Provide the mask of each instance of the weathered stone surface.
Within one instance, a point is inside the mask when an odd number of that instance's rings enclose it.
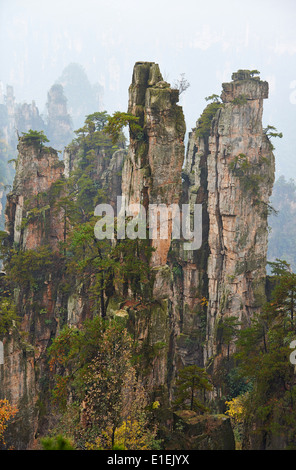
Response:
[[[100,175],[102,187],[106,192],[108,196],[108,200],[111,205],[115,206],[117,202],[117,196],[121,196],[122,175],[122,171],[127,152],[125,149],[121,149],[114,152],[106,170]]]
[[[11,404],[18,406],[19,411],[18,418],[6,432],[5,437],[7,443],[13,443],[14,448],[18,450],[25,450],[32,441],[32,437],[36,431],[38,423],[38,414],[36,404],[37,400],[36,387],[36,377],[35,370],[34,349],[31,345],[21,340],[19,333],[15,328],[12,328],[9,333],[4,339],[4,364],[0,366],[0,399],[7,398]]]
[[[268,98],[268,88],[269,90],[268,82],[260,80],[259,76],[251,71],[247,70],[239,70],[232,74],[232,82],[228,83],[223,83],[222,86],[223,91],[221,97],[224,102],[228,102],[232,101],[237,98],[254,99],[264,99]]]
[[[57,247],[57,243],[63,239],[63,225],[61,219],[62,215],[51,212],[50,207],[40,205],[38,199],[38,195],[42,194],[47,194],[53,184],[62,177],[64,169],[63,163],[59,161],[56,150],[49,148],[40,148],[35,145],[26,145],[21,139],[18,146],[19,151],[13,188],[7,197],[6,216],[6,227],[10,235],[14,242],[21,245],[23,249],[33,249],[42,245],[45,241],[53,247]],[[39,210],[39,217],[32,217],[32,210]],[[48,224],[45,229],[44,223],[45,219]],[[24,219],[28,220],[26,224],[22,224]]]
[[[223,84],[222,98],[224,102],[218,110],[212,122],[209,137],[205,138],[198,137],[196,128],[190,134],[185,170],[188,182],[188,199],[197,200],[196,195],[200,194],[204,185],[204,176],[206,173],[207,185],[203,193],[208,219],[208,237],[209,255],[207,261],[208,294],[207,333],[207,346],[204,353],[206,361],[217,354],[215,330],[223,315],[236,316],[238,320],[247,323],[264,301],[265,272],[267,244],[267,209],[274,179],[274,157],[270,143],[262,128],[263,99],[268,97],[268,83],[250,77],[248,72],[241,71],[233,76],[234,81],[228,84]],[[242,97],[246,98],[239,102],[235,98]]]
[[[147,222],[149,219],[149,210],[152,204],[170,206],[179,204],[182,194],[182,181],[181,177],[184,158],[184,145],[185,123],[182,108],[177,105],[179,94],[178,89],[172,89],[168,83],[163,80],[158,64],[151,62],[137,62],[134,67],[132,81],[129,90],[129,101],[128,112],[140,118],[138,123],[142,131],[140,136],[134,135],[132,127],[130,133],[130,144],[123,168],[122,177],[122,194],[126,200],[126,205],[142,204],[146,210]],[[147,377],[149,386],[162,387],[171,395],[171,381],[174,380],[176,363],[176,339],[181,332],[182,323],[180,307],[182,294],[179,289],[180,285],[175,279],[169,260],[170,255],[173,213],[169,209],[168,214],[167,236],[160,238],[160,230],[164,227],[159,220],[154,238],[150,241],[151,245],[156,250],[152,253],[151,266],[155,277],[153,291],[153,296],[162,307],[157,308],[162,320],[156,323],[152,320],[155,316],[155,307],[151,307],[149,316],[150,320],[144,323],[144,336],[149,337],[152,350],[158,349],[159,341],[155,337],[155,328],[160,328],[159,334],[164,335],[163,343],[165,343],[151,363]],[[162,313],[165,305],[166,313]]]
[[[117,196],[121,196],[122,190],[122,171],[124,162],[127,154],[127,150],[122,148],[115,151],[111,157],[107,157],[103,149],[99,149],[94,162],[94,166],[92,178],[97,181],[101,188],[105,190],[108,202],[115,207]],[[63,159],[65,167],[64,174],[67,179],[73,171],[78,170],[78,165],[80,158],[79,146],[70,145],[64,149]]]
[[[176,104],[178,100],[178,90],[172,89],[168,83],[164,82],[157,64],[148,62],[137,62],[134,67],[132,83],[129,89],[129,101],[128,112],[139,117],[139,124],[142,128],[142,135],[140,139],[131,132],[130,139],[130,146],[123,170],[122,193],[126,198],[126,204],[141,204],[146,208],[148,216],[148,204],[178,204],[181,194],[181,172],[184,156],[184,145],[185,123],[182,108]],[[169,216],[169,231],[167,239],[152,240],[152,245],[156,250],[152,256],[151,264],[154,266],[166,264],[171,237],[171,216]]]
[[[8,432],[7,442],[12,443],[16,449],[24,449],[32,447],[34,439],[38,426],[38,412],[37,405],[40,388],[40,373],[46,369],[44,358],[45,352],[57,324],[55,317],[59,308],[59,300],[57,296],[55,284],[60,276],[60,272],[51,272],[44,276],[42,284],[36,279],[37,291],[27,291],[25,287],[19,286],[15,292],[15,299],[20,317],[19,331],[25,335],[26,342],[16,330],[4,337],[4,364],[0,373],[0,378],[3,396],[8,397],[19,409],[18,420]],[[57,212],[50,206],[48,197],[53,184],[63,176],[64,166],[59,160],[55,150],[27,143],[20,139],[18,147],[19,154],[17,161],[15,178],[13,187],[7,198],[6,213],[6,229],[9,234],[11,242],[22,252],[39,249],[43,246],[47,246],[55,253],[58,249],[58,243],[62,241],[64,236],[64,224],[62,211]]]
[[[0,367],[0,377],[3,395],[7,397],[22,410],[18,414],[19,424],[8,431],[7,442],[20,449],[33,448],[35,435],[40,426],[36,404],[44,392],[41,377],[47,375],[46,350],[52,339],[59,331],[61,322],[67,321],[69,325],[79,326],[84,319],[89,305],[87,296],[80,285],[73,285],[68,297],[59,291],[59,282],[63,273],[58,271],[47,272],[43,282],[38,284],[38,291],[17,289],[16,300],[21,316],[20,330],[26,334],[27,343],[23,342],[17,333],[5,337],[4,365]],[[18,147],[19,152],[13,188],[7,199],[6,212],[6,227],[11,243],[15,243],[20,251],[35,250],[48,245],[58,260],[59,242],[64,241],[64,216],[63,209],[57,210],[51,203],[50,195],[54,184],[74,169],[77,155],[70,155],[71,161],[66,162],[68,173],[66,174],[64,163],[59,160],[57,153],[54,149],[26,143],[21,138]],[[102,153],[98,153],[94,177],[105,189],[111,203],[115,204],[117,195],[121,195],[121,172],[124,159],[126,154],[125,150],[118,150],[107,160]]]

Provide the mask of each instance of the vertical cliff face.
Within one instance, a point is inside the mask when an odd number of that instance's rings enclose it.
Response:
[[[205,351],[205,361],[218,354],[217,327],[228,316],[234,316],[247,325],[254,312],[258,311],[265,298],[265,273],[268,231],[267,222],[268,206],[274,179],[274,158],[271,145],[262,127],[263,99],[268,98],[268,83],[251,76],[248,71],[240,71],[232,76],[233,82],[223,84],[222,103],[210,105],[214,112],[209,128],[205,129],[205,112],[190,135],[185,171],[189,182],[188,197],[193,199],[203,192],[207,208],[208,222],[207,228],[209,253],[207,260],[208,295],[207,324],[207,345]],[[207,186],[205,190],[203,175],[207,177]]]
[[[47,135],[51,143],[52,147],[58,150],[62,150],[73,138],[73,134],[71,118],[67,110],[67,100],[63,93],[63,89],[62,85],[57,84],[52,86],[48,93],[47,110],[48,108]]]
[[[30,143],[20,139],[18,147],[18,156],[13,190],[7,195],[6,214],[6,228],[11,246],[27,266],[21,275],[16,267],[14,297],[17,307],[20,324],[18,328],[12,327],[4,339],[4,364],[0,372],[1,378],[1,395],[6,397],[19,408],[19,418],[8,437],[16,449],[24,449],[33,445],[34,437],[38,427],[38,399],[40,391],[40,375],[46,374],[45,355],[51,338],[55,333],[58,322],[57,318],[60,305],[60,301],[57,295],[57,287],[62,274],[57,253],[59,242],[63,241],[63,215],[61,211],[57,213],[50,204],[50,196],[53,186],[63,175],[63,163],[59,161],[56,151],[51,148],[46,148],[35,143]],[[31,277],[34,283],[28,282]]]
[[[177,105],[179,94],[178,89],[172,89],[168,83],[163,80],[158,64],[149,62],[137,62],[134,67],[132,81],[129,90],[129,101],[128,112],[139,118],[136,127],[130,126],[130,144],[123,168],[122,177],[122,194],[125,198],[126,205],[139,204],[143,205],[146,211],[146,218],[149,226],[149,217],[152,205],[161,205],[168,207],[174,204],[178,205],[182,195],[182,185],[181,172],[184,159],[184,145],[185,123],[182,108]],[[154,250],[151,257],[150,264],[154,277],[153,296],[154,302],[146,308],[146,315],[142,315],[129,309],[130,315],[135,315],[137,333],[151,351],[158,348],[158,354],[154,353],[148,366],[149,371],[147,381],[149,387],[164,387],[165,393],[169,390],[174,368],[175,344],[176,329],[178,321],[172,303],[172,272],[168,262],[172,231],[172,222],[173,212],[168,210],[168,220],[165,224],[168,231],[166,237],[160,238],[161,220],[155,225],[156,229],[149,241]]]
[[[15,116],[15,127],[14,132],[16,128],[19,133],[29,131],[29,129],[40,130],[45,128],[45,124],[34,101],[30,104],[26,103],[16,105]]]
[[[1,141],[0,168],[0,185],[1,189],[0,220],[0,228],[4,229],[4,215],[7,191],[6,186],[12,185],[14,176],[14,170],[13,165],[8,161],[17,158],[17,147],[18,135],[31,129],[35,129],[40,130],[44,128],[44,123],[36,105],[34,101],[30,104],[24,103],[20,104],[16,102],[14,95],[13,87],[7,86],[5,95],[3,95],[1,106],[0,133]]]
[[[28,144],[21,140],[18,146],[19,152],[16,167],[16,172],[12,191],[7,197],[6,218],[7,216],[7,228],[13,242],[19,245],[24,250],[37,248],[47,243],[53,248],[57,250],[57,243],[63,239],[61,231],[61,214],[55,214],[50,210],[49,200],[46,201],[50,189],[55,182],[62,177],[64,169],[64,164],[58,158],[57,153],[54,149],[50,148],[41,147],[37,144]]]
[[[60,151],[67,145],[73,137],[71,118],[67,112],[67,101],[63,93],[63,89],[61,85],[55,85],[48,91],[48,117],[47,122],[40,113],[35,101],[31,103],[17,103],[14,96],[13,87],[7,86],[6,94],[2,99],[4,103],[0,105],[2,112],[0,126],[0,134],[2,141],[3,152],[1,152],[0,161],[0,183],[2,196],[0,196],[1,203],[0,208],[0,225],[3,229],[3,212],[1,205],[5,207],[6,189],[2,192],[3,186],[12,184],[14,175],[13,167],[8,161],[16,158],[18,153],[18,137],[30,130],[39,131],[43,130],[49,139],[53,148]]]
[[[122,194],[122,172],[127,150],[123,148],[116,150],[110,155],[106,155],[105,149],[101,148],[97,153],[94,160],[92,174],[92,178],[99,186],[99,187],[105,191],[108,203],[115,207],[117,202],[117,197]],[[77,170],[81,159],[81,150],[79,146],[71,146],[71,145],[65,148],[63,158],[65,169],[64,173],[66,178],[67,178]]]
[[[122,193],[126,198],[126,204],[142,204],[146,210],[149,217],[149,204],[178,204],[180,199],[182,189],[181,184],[181,171],[184,158],[184,145],[185,123],[182,108],[177,105],[179,94],[178,89],[172,89],[168,83],[164,81],[157,64],[146,62],[137,62],[134,68],[132,82],[129,89],[129,101],[128,112],[139,118],[138,125],[142,128],[131,132],[130,147],[123,171]],[[152,245],[156,250],[152,256],[152,265],[159,266],[166,264],[168,251],[170,246],[171,231],[170,227],[167,239],[152,239]]]
[[[138,117],[146,140],[136,139],[131,132],[131,144],[123,173],[123,191],[128,203],[157,204],[202,204],[202,246],[197,250],[184,252],[182,240],[171,241],[171,232],[166,240],[153,240],[152,244],[156,249],[152,259],[152,266],[158,267],[154,285],[154,297],[167,302],[170,335],[167,364],[163,356],[162,369],[170,363],[171,370],[168,374],[173,378],[179,367],[194,363],[203,366],[216,357],[225,355],[227,347],[219,340],[217,332],[227,317],[234,317],[246,325],[265,300],[265,273],[267,242],[267,219],[269,199],[274,179],[274,158],[271,145],[262,127],[263,100],[268,97],[268,83],[252,77],[249,71],[240,71],[234,74],[232,83],[223,84],[222,101],[215,99],[206,109],[190,134],[184,167],[182,155],[184,124],[181,110],[175,105],[176,90],[172,90],[163,82],[157,64],[139,63],[135,65],[129,98],[129,112]],[[180,178],[181,173],[183,177],[183,193],[181,193]]]

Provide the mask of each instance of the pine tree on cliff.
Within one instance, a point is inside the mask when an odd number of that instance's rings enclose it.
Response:
[[[178,409],[182,408],[185,409],[189,409],[192,411],[201,412],[210,411],[203,403],[203,393],[207,390],[212,390],[212,386],[204,369],[199,367],[196,365],[190,365],[192,366],[187,366],[180,370],[176,382],[176,390],[174,402],[174,407]]]

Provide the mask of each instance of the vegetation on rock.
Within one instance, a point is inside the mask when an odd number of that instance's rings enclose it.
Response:
[[[138,123],[140,118],[128,113],[119,112],[115,112],[112,117],[110,116],[108,120],[108,124],[106,125],[105,132],[111,136],[113,144],[117,143],[120,137],[123,127],[129,125],[129,127],[132,137],[136,140],[140,141],[144,139],[144,135],[142,127]]]
[[[22,140],[24,144],[29,145],[34,145],[40,148],[41,149],[43,148],[43,144],[49,142],[49,140],[44,133],[44,131],[38,131],[30,129],[28,132],[22,132]]]
[[[218,98],[218,96],[214,94],[206,98],[206,101],[211,100],[213,101],[207,105],[197,122],[196,136],[200,138],[208,138],[210,134],[211,130],[212,121],[215,116],[217,112],[223,105]]]
[[[137,344],[134,344],[126,328],[124,320],[119,318],[112,321],[96,317],[92,320],[85,321],[81,329],[66,327],[54,341],[49,350],[50,368],[54,376],[55,385],[53,391],[54,401],[67,412],[67,397],[71,393],[71,407],[82,407],[82,417],[78,417],[75,428],[71,425],[71,430],[64,427],[63,431],[67,435],[72,432],[71,436],[75,442],[87,449],[111,449],[120,446],[121,449],[133,449],[137,450],[150,448],[155,439],[155,426],[149,426],[149,417],[147,396],[137,372]]]

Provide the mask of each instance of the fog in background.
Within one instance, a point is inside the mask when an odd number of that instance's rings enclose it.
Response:
[[[82,65],[91,84],[99,83],[103,91],[99,108],[112,113],[117,110],[126,111],[128,103],[128,87],[131,81],[133,66],[136,61],[152,61],[158,63],[165,80],[172,84],[184,73],[191,86],[181,96],[180,103],[183,107],[188,133],[194,125],[207,103],[204,98],[214,93],[220,95],[222,82],[231,81],[231,73],[241,68],[259,70],[261,79],[269,82],[270,90],[269,99],[264,102],[264,125],[274,125],[285,137],[274,140],[277,175],[296,178],[296,34],[295,30],[296,4],[295,0],[253,0],[245,1],[231,0],[217,1],[181,0],[124,0],[0,0],[0,79],[4,85],[12,85],[17,102],[35,100],[40,112],[44,111],[49,89],[61,75],[64,68],[73,62]]]

